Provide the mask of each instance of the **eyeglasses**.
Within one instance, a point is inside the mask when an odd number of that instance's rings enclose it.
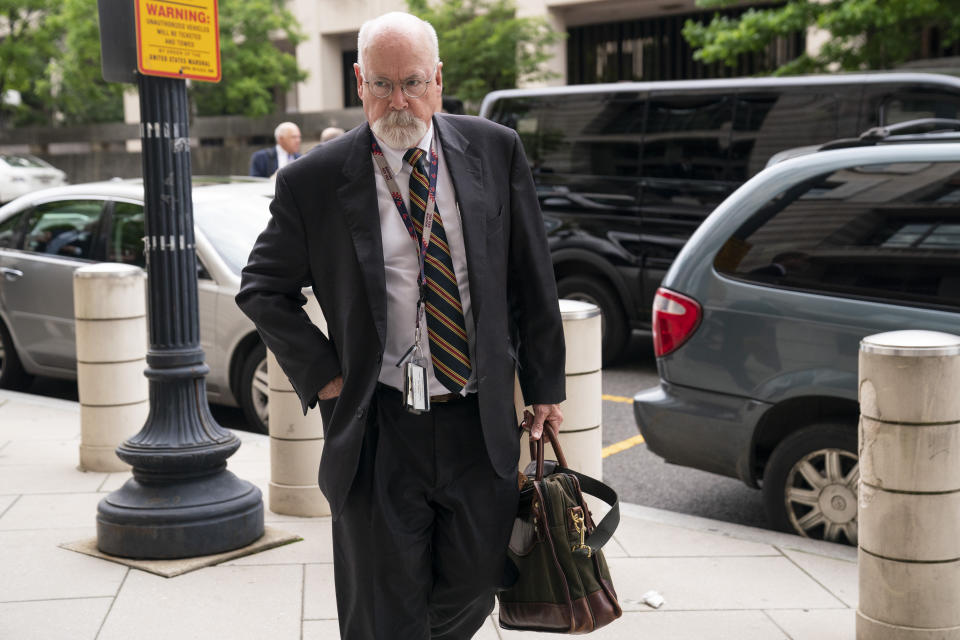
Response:
[[[403,94],[409,98],[417,99],[422,97],[426,92],[429,84],[432,80],[425,80],[417,76],[413,76],[402,81],[401,88]],[[394,90],[394,82],[385,78],[376,78],[371,81],[364,81],[374,96],[380,99],[385,99],[390,97]]]

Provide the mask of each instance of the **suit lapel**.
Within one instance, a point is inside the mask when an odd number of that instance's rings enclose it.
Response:
[[[363,274],[364,285],[382,350],[384,346],[387,323],[386,314],[386,286],[378,201],[371,156],[369,127],[365,123],[352,132],[355,138],[343,163],[343,183],[337,188],[338,200],[343,208],[343,213],[350,230],[360,268]]]
[[[434,116],[435,127],[454,187],[456,199],[459,205],[468,265],[471,304],[475,321],[482,307],[482,288],[480,280],[481,274],[486,273],[486,229],[482,164],[480,157],[469,151],[470,143],[456,128],[450,119],[438,114]]]

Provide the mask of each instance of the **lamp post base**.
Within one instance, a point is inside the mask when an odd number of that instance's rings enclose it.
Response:
[[[134,477],[99,503],[97,518],[97,547],[104,553],[121,557],[144,559],[173,559],[215,554],[246,546],[261,537],[264,531],[263,501],[260,489],[223,468],[206,477],[159,485],[143,484]]]

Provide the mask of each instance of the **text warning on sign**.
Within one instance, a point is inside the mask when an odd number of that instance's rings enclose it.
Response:
[[[203,81],[218,82],[221,78],[217,0],[189,0],[185,2],[176,2],[168,0],[136,0],[136,9],[138,68],[141,74],[179,78],[187,78]]]

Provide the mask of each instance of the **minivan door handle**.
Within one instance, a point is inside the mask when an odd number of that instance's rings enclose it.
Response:
[[[0,267],[0,273],[2,273],[5,279],[9,281],[15,281],[24,276],[23,272],[17,269],[4,267]]]

